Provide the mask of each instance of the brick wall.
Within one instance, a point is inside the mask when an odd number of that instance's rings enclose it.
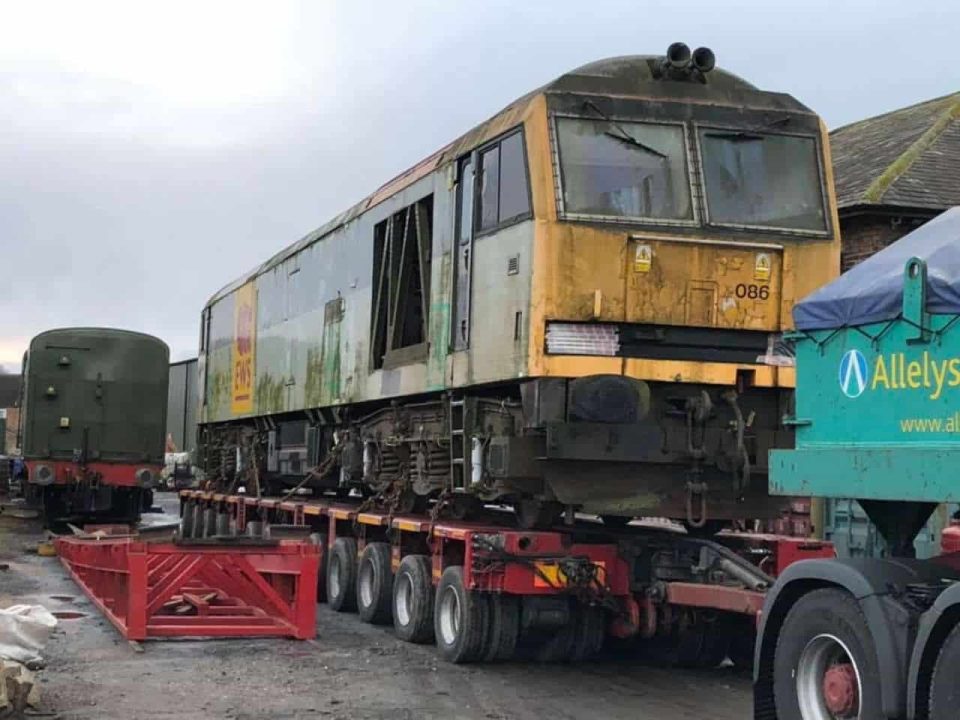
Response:
[[[841,271],[845,271],[893,242],[925,222],[927,218],[905,218],[887,215],[858,215],[851,217],[840,216],[842,242],[841,259]]]

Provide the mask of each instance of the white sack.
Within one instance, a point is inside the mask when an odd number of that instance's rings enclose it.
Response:
[[[51,632],[57,626],[57,619],[43,607],[38,605],[17,605],[4,609],[0,609],[0,660],[11,660],[22,663],[40,660],[40,652],[47,641]]]

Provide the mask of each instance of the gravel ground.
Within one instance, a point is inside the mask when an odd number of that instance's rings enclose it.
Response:
[[[39,538],[37,528],[0,516],[0,558],[10,569],[0,572],[0,608],[19,602],[39,603],[53,610],[75,610],[86,614],[81,619],[62,621],[46,649],[47,669],[42,673],[43,711],[65,720],[127,720],[232,718],[236,720],[310,718],[415,720],[441,718],[445,720],[566,719],[678,720],[685,719],[743,720],[751,716],[749,675],[732,670],[694,672],[652,667],[628,657],[611,657],[578,665],[515,664],[456,667],[439,661],[432,648],[397,641],[389,629],[362,624],[355,615],[340,615],[318,605],[318,636],[309,642],[278,640],[160,641],[144,643],[140,652],[122,639],[72,583],[57,561],[24,552],[25,545]],[[67,600],[53,599],[55,595],[72,596]]]

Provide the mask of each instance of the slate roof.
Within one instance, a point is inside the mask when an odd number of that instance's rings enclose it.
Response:
[[[0,371],[0,408],[9,408],[15,406],[19,395],[20,375],[16,374],[5,374]]]
[[[855,206],[872,205],[941,210],[960,204],[960,93],[955,93],[887,113],[838,128],[831,132],[831,144],[838,204],[841,209]]]

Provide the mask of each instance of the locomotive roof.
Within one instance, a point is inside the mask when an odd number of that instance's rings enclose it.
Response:
[[[42,339],[59,336],[108,336],[115,337],[119,336],[136,337],[140,339],[157,343],[168,349],[166,343],[158,337],[141,332],[115,328],[93,327],[69,327],[51,329],[40,333],[32,338],[30,344],[31,350],[35,343]]]
[[[442,165],[459,157],[502,132],[502,120],[507,116],[519,119],[529,104],[540,94],[582,94],[642,97],[665,101],[683,101],[811,113],[810,109],[786,94],[763,91],[733,73],[716,67],[706,75],[703,82],[682,81],[658,78],[657,70],[664,57],[651,55],[631,55],[608,58],[583,65],[517,99],[490,118],[386,183],[361,201],[271,257],[265,262],[222,288],[209,299],[206,306],[210,306],[253,278],[275,267],[297,252],[336,230],[361,214],[432,172]]]

